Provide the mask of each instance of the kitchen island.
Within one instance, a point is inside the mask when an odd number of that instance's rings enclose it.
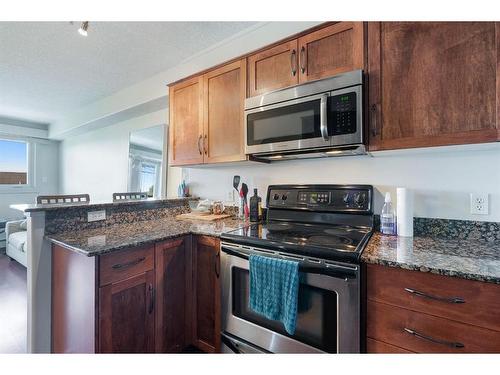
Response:
[[[28,219],[28,353],[44,353],[53,352],[52,331],[53,310],[51,305],[54,275],[53,270],[53,247],[58,249],[73,259],[72,255],[78,255],[78,259],[96,257],[91,262],[99,264],[98,258],[113,251],[155,246],[169,240],[175,241],[182,238],[186,239],[187,247],[195,244],[206,257],[197,263],[203,265],[203,261],[210,262],[215,254],[209,250],[218,246],[217,238],[221,232],[237,228],[245,223],[231,218],[215,222],[193,222],[175,219],[177,215],[190,211],[187,198],[123,202],[105,202],[94,204],[82,203],[58,205],[16,205],[11,207],[24,212]],[[88,222],[88,213],[105,210],[106,220]],[[61,282],[67,284],[72,275],[68,273]]]

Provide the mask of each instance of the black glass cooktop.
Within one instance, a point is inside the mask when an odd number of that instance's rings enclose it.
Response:
[[[300,223],[271,221],[266,223],[253,224],[221,235],[222,239],[245,245],[256,246],[324,259],[358,261],[362,251],[371,234],[370,228],[338,225],[304,224]]]

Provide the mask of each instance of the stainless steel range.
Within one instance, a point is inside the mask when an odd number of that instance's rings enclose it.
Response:
[[[373,227],[373,187],[366,185],[277,185],[268,187],[267,198],[267,221],[226,233],[221,236],[222,288],[222,332],[223,352],[254,353],[264,352],[279,353],[356,353],[360,351],[360,256],[371,235]],[[269,320],[249,309],[249,258],[250,253],[299,261],[300,280],[297,321],[295,333],[289,336],[280,322]]]

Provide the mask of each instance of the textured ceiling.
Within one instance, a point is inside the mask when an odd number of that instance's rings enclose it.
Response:
[[[160,72],[175,66],[187,58],[253,25],[248,22],[90,22],[87,38],[80,36],[77,31],[80,23],[58,22],[0,22],[0,116],[11,117],[40,122],[53,122],[75,109],[111,94]]]

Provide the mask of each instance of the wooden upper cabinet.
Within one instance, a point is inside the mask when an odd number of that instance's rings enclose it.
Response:
[[[297,39],[295,39],[254,54],[248,57],[248,89],[250,97],[255,96],[274,90],[298,84],[298,62]]]
[[[298,43],[299,69],[299,82],[301,83],[324,78],[345,72],[364,68],[364,30],[363,22],[339,22],[330,26],[323,28],[299,38]]]
[[[499,61],[500,44],[499,23],[489,22],[371,22],[368,26],[368,57],[370,150],[407,148],[498,141],[499,85],[500,66]]]
[[[246,60],[242,59],[208,72],[203,77],[204,92],[203,96],[204,118],[204,136],[203,143],[205,163],[225,162],[245,160],[244,147],[243,122],[244,102],[246,95]]]
[[[203,152],[202,147],[203,139],[203,78],[200,76],[179,83],[169,88],[169,115],[170,119],[169,134],[169,156],[171,165],[176,165],[199,164],[203,163]]]

